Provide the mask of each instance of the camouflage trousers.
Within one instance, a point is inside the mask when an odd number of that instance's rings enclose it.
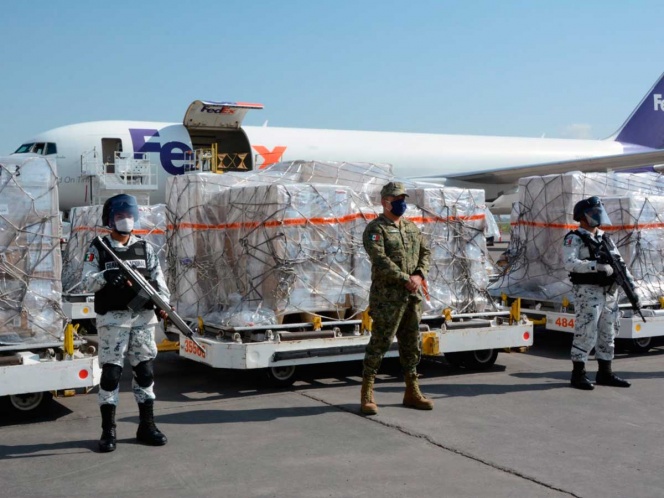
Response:
[[[371,338],[366,348],[363,369],[363,376],[376,376],[384,356],[392,344],[396,335],[398,343],[400,361],[404,374],[414,373],[421,358],[421,342],[419,330],[419,323],[422,312],[422,303],[411,298],[408,302],[391,302],[378,304],[371,308],[370,313],[373,320]]]
[[[572,361],[586,362],[590,352],[595,346],[595,358],[603,360],[612,360],[614,355],[614,339],[617,331],[619,309],[618,311],[617,291],[607,293],[604,287],[592,285],[574,285],[573,290],[575,298],[575,312],[574,337],[571,352]]]
[[[154,339],[155,329],[155,324],[143,324],[136,327],[103,326],[98,329],[98,333],[100,341],[99,348],[99,362],[101,366],[110,363],[123,367],[127,357],[131,366],[136,367],[139,363],[151,360],[157,357],[157,346]],[[140,403],[156,398],[153,389],[154,383],[147,387],[140,387],[133,378],[132,388],[136,402]],[[98,395],[99,404],[118,404],[119,386],[113,391],[106,391],[100,388]]]

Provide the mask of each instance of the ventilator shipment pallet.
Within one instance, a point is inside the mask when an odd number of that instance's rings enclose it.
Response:
[[[619,305],[621,312],[616,339],[622,341],[630,351],[641,353],[649,351],[653,344],[653,338],[664,336],[664,309],[655,307],[655,303],[650,303],[641,310],[646,320],[645,323],[640,316],[634,312],[629,304],[623,304]],[[570,303],[564,299],[563,304],[539,301],[530,303],[524,302],[520,312],[526,315],[536,325],[542,326],[545,330],[557,332],[574,333],[575,321],[575,314],[570,309]]]
[[[298,366],[314,364],[358,360],[362,360],[370,337],[370,320],[365,313],[362,320],[322,321],[318,316],[314,321],[283,325],[268,325],[245,327],[222,327],[200,322],[196,339],[203,347],[203,352],[188,338],[180,336],[180,356],[216,368],[247,370],[262,369],[271,385],[286,386],[293,383]],[[453,364],[473,369],[489,369],[495,362],[499,351],[532,346],[533,340],[533,324],[524,316],[514,315],[512,310],[482,313],[456,314],[448,313],[444,316],[426,316],[422,318],[420,329],[423,354],[427,356],[444,356]],[[396,339],[385,357],[398,357],[398,346]],[[179,333],[176,329],[169,328],[168,332]]]
[[[15,343],[11,344],[7,342],[0,344],[0,398],[2,406],[1,411],[27,416],[32,416],[45,410],[53,396],[68,396],[89,391],[100,383],[101,371],[97,361],[96,346],[89,341],[73,338],[73,328],[68,325],[64,335],[64,342],[43,342],[32,344]]]

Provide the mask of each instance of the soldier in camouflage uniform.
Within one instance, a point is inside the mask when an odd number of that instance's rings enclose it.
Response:
[[[102,418],[102,435],[98,445],[102,452],[114,451],[116,447],[115,411],[119,400],[119,383],[125,359],[127,356],[134,373],[132,384],[134,395],[139,407],[140,421],[136,436],[139,441],[151,445],[158,446],[166,444],[168,438],[155,427],[153,411],[155,395],[154,390],[153,361],[157,354],[157,348],[154,337],[158,317],[151,302],[145,302],[103,248],[93,241],[86,255],[83,273],[84,283],[88,290],[95,293],[96,323],[100,340],[99,357],[102,373],[98,397]],[[121,259],[125,260],[146,278],[167,302],[170,298],[157,255],[149,244],[132,234],[134,223],[139,217],[138,204],[133,196],[121,194],[107,200],[103,208],[102,223],[111,229],[111,235],[103,238],[105,242]],[[166,314],[160,310],[159,317],[164,319]]]
[[[365,353],[361,397],[361,412],[369,415],[377,413],[377,406],[374,400],[373,388],[375,378],[383,358],[396,336],[398,342],[400,360],[406,383],[406,390],[403,401],[404,406],[425,410],[433,409],[433,402],[423,396],[419,389],[416,368],[421,356],[419,325],[422,312],[422,288],[429,269],[430,251],[424,242],[420,231],[414,223],[402,217],[406,210],[406,192],[403,183],[390,182],[381,189],[381,199],[383,212],[378,218],[369,223],[363,234],[363,244],[372,263],[372,281],[369,300],[370,315],[373,320],[371,337]]]
[[[614,354],[614,339],[618,324],[618,314],[617,287],[611,266],[598,260],[596,250],[592,247],[600,243],[603,238],[607,238],[617,261],[624,267],[626,275],[633,285],[634,281],[615,245],[599,227],[610,223],[599,197],[591,197],[577,203],[574,208],[573,219],[579,222],[580,227],[565,236],[563,246],[563,258],[565,267],[570,273],[570,279],[573,285],[575,313],[574,336],[571,354],[573,369],[570,382],[572,387],[583,390],[593,390],[595,385],[587,378],[585,367],[590,351],[594,348],[599,367],[595,384],[619,387],[629,387],[631,383],[613,374],[611,365]]]

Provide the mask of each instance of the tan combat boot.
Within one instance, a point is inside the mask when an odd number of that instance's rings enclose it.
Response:
[[[378,413],[378,408],[374,400],[373,389],[374,384],[375,376],[364,376],[363,379],[361,393],[361,413],[368,415],[374,415]]]
[[[432,400],[426,398],[420,391],[416,373],[414,373],[405,375],[406,389],[403,400],[403,405],[409,407],[421,410],[432,410],[434,404]]]

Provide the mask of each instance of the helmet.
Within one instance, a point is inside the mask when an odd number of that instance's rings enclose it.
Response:
[[[103,206],[102,213],[102,224],[110,228],[114,228],[114,219],[116,214],[124,212],[128,212],[132,215],[135,222],[138,221],[139,215],[138,204],[135,197],[127,194],[120,194],[107,199]]]
[[[579,222],[584,220],[592,227],[596,227],[602,225],[610,225],[611,223],[599,197],[593,196],[576,203],[573,210],[573,220]]]

